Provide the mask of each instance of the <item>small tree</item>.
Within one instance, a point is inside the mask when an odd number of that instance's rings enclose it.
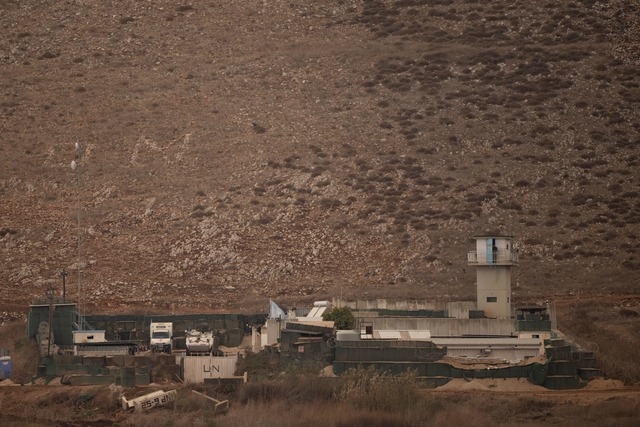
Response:
[[[349,330],[354,328],[355,324],[355,318],[352,313],[349,307],[337,307],[323,314],[323,320],[328,321],[334,321],[335,328],[339,330]]]

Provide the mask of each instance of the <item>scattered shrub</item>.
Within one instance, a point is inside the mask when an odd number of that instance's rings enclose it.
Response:
[[[322,317],[324,321],[333,321],[336,329],[341,330],[348,330],[352,329],[355,325],[355,318],[349,307],[334,307],[329,311],[325,312]]]

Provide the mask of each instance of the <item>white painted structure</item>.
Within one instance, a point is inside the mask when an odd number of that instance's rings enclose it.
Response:
[[[518,259],[511,236],[475,236],[475,250],[468,253],[468,264],[476,266],[477,272],[477,308],[484,311],[486,317],[500,319],[508,319],[512,318],[511,307],[511,268],[517,265]]]
[[[205,379],[216,378],[235,378],[235,372],[238,359],[238,354],[222,356],[185,356],[183,361],[184,363],[184,381],[190,383],[204,383]]]
[[[252,347],[254,351],[262,350],[266,346],[270,346],[277,343],[283,329],[287,328],[289,323],[302,323],[325,327],[333,327],[333,321],[324,321],[322,316],[332,305],[330,301],[315,301],[313,307],[307,315],[302,317],[297,317],[294,311],[289,311],[288,315],[284,315],[284,311],[277,306],[274,302],[270,300],[270,313],[264,325],[258,328],[252,327]]]
[[[276,344],[280,336],[280,332],[285,326],[285,321],[280,319],[276,319],[268,318],[265,323],[261,328],[260,333],[260,347],[263,348],[270,345]]]
[[[323,322],[323,314],[328,310],[331,305],[331,301],[315,301],[313,307],[310,312],[306,316],[302,317],[298,317],[294,320],[304,323],[317,322]]]
[[[79,330],[77,331],[72,331],[74,345],[75,344],[100,343],[106,343],[105,330]]]
[[[540,355],[545,353],[545,348],[544,341],[551,338],[551,331],[518,331],[518,338],[523,339],[537,339],[539,342]]]
[[[130,354],[130,346],[126,344],[120,344],[117,342],[107,342],[105,335],[105,330],[80,330],[76,331],[72,331],[74,347],[73,348],[73,354],[81,356],[102,356],[125,355]]]
[[[165,391],[159,390],[148,394],[128,400],[122,395],[121,400],[122,410],[134,409],[136,412],[147,410],[157,406],[162,406],[176,400],[178,391],[174,390]]]
[[[371,327],[371,331],[396,330],[418,330],[429,331],[432,337],[452,337],[475,336],[515,336],[515,327],[514,322],[510,319],[489,319],[485,318],[475,319],[437,318],[401,317],[371,317],[369,318],[357,318],[358,330],[366,329],[367,325]]]
[[[371,339],[394,340],[427,341],[431,341],[431,335],[429,331],[419,330],[387,330],[375,331],[375,329],[371,335]],[[369,337],[365,330],[361,332],[361,339],[365,339]]]

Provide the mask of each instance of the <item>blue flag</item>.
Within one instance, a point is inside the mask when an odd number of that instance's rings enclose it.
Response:
[[[276,319],[284,319],[286,316],[284,311],[274,302],[270,299],[270,305],[269,318]]]

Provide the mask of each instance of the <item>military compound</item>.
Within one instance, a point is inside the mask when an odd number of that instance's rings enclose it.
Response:
[[[411,371],[428,387],[438,387],[455,378],[525,378],[532,383],[552,389],[580,388],[589,380],[603,374],[596,368],[594,355],[567,342],[556,328],[553,303],[542,306],[512,307],[511,286],[512,269],[518,264],[517,247],[511,236],[474,236],[475,246],[468,254],[468,263],[477,270],[477,301],[390,301],[385,299],[349,301],[337,299],[315,303],[313,308],[283,311],[272,302],[269,314],[243,315],[238,314],[79,316],[75,304],[57,298],[33,302],[29,315],[28,336],[37,337],[41,350],[37,376],[49,380],[57,376],[71,384],[91,384],[114,383],[129,386],[165,381],[203,382],[229,380],[247,381],[247,376],[235,371],[237,362],[247,349],[277,353],[283,362],[322,369],[331,364],[334,375],[341,375],[350,369],[369,368],[391,375]],[[147,354],[150,321],[172,322],[174,326],[174,349],[171,355]],[[184,347],[185,332],[204,326],[216,334],[216,346],[208,355],[187,356]],[[356,319],[355,329],[336,331],[332,322],[323,321],[322,314],[332,307],[349,307]]]

